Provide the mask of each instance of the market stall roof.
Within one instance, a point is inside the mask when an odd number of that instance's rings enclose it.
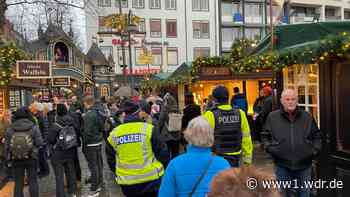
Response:
[[[179,76],[183,76],[189,74],[192,66],[192,63],[188,63],[184,62],[178,67],[177,68],[174,72],[162,72],[157,74],[153,76],[154,79],[159,80],[166,80]]]
[[[171,72],[162,72],[155,74],[153,77],[154,79],[159,80],[165,80],[169,78],[172,74]]]
[[[277,39],[274,48],[276,50],[280,50],[293,47],[294,46],[302,45],[305,46],[312,43],[325,38],[326,36],[338,34],[342,32],[350,32],[350,21],[343,21],[339,22],[328,22],[308,23],[302,24],[280,25],[275,27],[275,34]],[[257,48],[253,52],[253,54],[259,54],[265,52],[270,49],[271,45],[271,35],[268,35],[258,44]]]

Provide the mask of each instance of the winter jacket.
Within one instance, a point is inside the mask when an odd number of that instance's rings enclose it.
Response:
[[[152,150],[156,159],[161,161],[160,154],[161,151],[165,145],[161,140],[158,131],[159,130],[154,127],[153,126],[152,136],[151,138]],[[116,165],[115,156],[116,154],[114,148],[109,144],[111,143],[106,143],[106,150],[107,162],[112,172],[115,173],[115,163]],[[144,122],[137,116],[139,115],[129,115],[125,117],[124,122],[124,123],[137,122]]]
[[[78,128],[74,125],[74,120],[71,116],[67,115],[63,115],[65,116],[57,116],[56,118],[56,122],[50,125],[49,130],[48,138],[48,142],[51,148],[52,155],[51,156],[51,160],[54,162],[61,161],[59,160],[73,159],[75,158],[76,150],[77,152],[76,147],[66,150],[63,150],[59,147],[54,148],[54,147],[57,142],[58,137],[61,129],[57,124],[58,124],[62,127],[69,126],[73,126],[76,132],[78,133]]]
[[[312,163],[312,159],[316,156],[321,149],[321,133],[313,117],[308,113],[298,108],[296,109],[294,120],[291,120],[288,113],[281,109],[270,113],[267,118],[264,131],[262,134],[262,139],[267,152],[271,154],[276,164],[293,170],[308,168]]]
[[[182,124],[182,128],[183,130],[186,129],[189,122],[196,117],[201,115],[201,110],[199,105],[193,104],[189,104],[191,105],[186,105],[183,111]]]
[[[205,170],[211,156],[213,159],[206,174],[201,181],[192,197],[204,197],[210,190],[210,183],[213,177],[218,173],[223,170],[230,168],[229,164],[226,160],[221,157],[212,155],[211,148],[206,148],[189,145],[187,148],[187,152],[177,157],[170,162],[162,179],[162,181],[158,197],[188,197],[194,185],[198,179]]]
[[[47,122],[46,124],[47,120],[44,116],[42,112],[37,112],[35,115],[35,117],[37,120],[38,125],[43,139],[45,144],[46,143],[47,143],[48,130],[48,126]]]
[[[32,129],[33,134],[32,136],[34,147],[32,155],[31,155],[33,159],[38,159],[38,152],[40,147],[44,145],[43,139],[41,135],[41,133],[38,126],[32,121],[28,119],[19,119],[15,121],[11,124],[11,125],[7,130],[5,136],[5,154],[8,161],[11,157],[11,152],[10,147],[11,139],[13,135],[14,132],[19,131],[26,131]]]
[[[84,124],[83,128],[84,128],[83,132],[81,133],[84,147],[85,146],[93,146],[102,144],[103,138],[103,125],[100,124],[104,124],[99,121],[99,115],[98,113],[99,109],[96,105],[86,110],[88,111],[84,114],[83,119]]]
[[[160,133],[162,140],[166,141],[175,140],[180,140],[181,135],[180,132],[181,131],[175,132],[169,132],[167,126],[169,119],[169,113],[179,113],[179,109],[178,108],[177,103],[174,97],[170,95],[170,96],[167,97],[166,100],[165,104],[160,113],[158,124],[159,133]]]
[[[231,106],[238,108],[242,110],[246,113],[247,113],[248,107],[247,99],[246,98],[245,94],[236,94],[238,95],[234,95],[231,100]]]
[[[272,96],[268,96],[263,99],[262,106],[261,110],[257,119],[258,119],[259,123],[262,125],[264,125],[266,121],[266,119],[270,112],[272,112],[272,104],[273,104],[272,102],[273,98]]]

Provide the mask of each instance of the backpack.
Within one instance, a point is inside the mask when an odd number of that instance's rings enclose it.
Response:
[[[71,148],[79,146],[78,145],[78,138],[75,130],[73,126],[69,125],[70,126],[62,126],[57,123],[55,123],[60,129],[57,141],[54,147],[54,149],[58,147],[62,149],[63,150],[67,150]]]
[[[14,131],[14,132],[11,137],[10,143],[10,147],[11,159],[14,160],[22,160],[31,158],[34,147],[33,132],[32,127],[30,130],[24,131]]]
[[[183,114],[177,113],[169,113],[168,115],[169,119],[167,125],[168,131],[170,132],[174,132],[181,131],[182,127],[182,120]]]

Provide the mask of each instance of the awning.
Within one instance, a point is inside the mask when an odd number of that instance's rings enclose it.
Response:
[[[153,76],[153,79],[158,80],[168,80],[177,77],[182,76],[180,77],[185,77],[189,75],[190,73],[192,64],[190,63],[185,63],[185,62],[178,66],[177,69],[173,72],[162,72],[157,74]]]
[[[310,23],[300,24],[280,25],[275,27],[275,31],[276,41],[274,49],[279,51],[280,50],[288,48],[295,46],[300,46],[300,44],[307,47],[307,44],[311,44],[315,41],[316,42],[325,38],[326,36],[338,34],[342,32],[350,32],[350,21],[342,21],[340,22],[328,22]],[[256,49],[252,54],[259,54],[265,52],[269,50],[271,45],[271,35],[267,35],[258,45]]]

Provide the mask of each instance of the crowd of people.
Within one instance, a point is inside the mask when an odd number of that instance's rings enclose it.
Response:
[[[275,188],[263,188],[262,184],[263,180],[297,180],[298,184],[311,179],[311,165],[321,148],[321,137],[320,132],[312,116],[297,107],[297,96],[294,90],[288,89],[283,91],[281,98],[281,108],[272,112],[272,90],[269,86],[262,89],[261,96],[254,105],[254,120],[253,127],[268,154],[272,156],[276,167],[275,176],[257,170],[253,164],[253,145],[250,126],[247,117],[247,104],[244,94],[240,93],[238,88],[234,89],[235,94],[230,101],[229,92],[226,87],[219,85],[213,89],[210,101],[205,105],[205,111],[201,112],[201,107],[195,104],[193,95],[189,92],[185,96],[185,108],[180,109],[176,98],[171,93],[145,98],[133,99],[125,97],[96,99],[90,95],[85,95],[81,101],[74,95],[67,99],[55,97],[51,103],[42,103],[35,101],[28,107],[23,107],[12,113],[6,112],[1,121],[1,136],[4,149],[0,157],[2,167],[6,166],[9,174],[15,179],[15,197],[23,197],[23,188],[27,179],[31,197],[39,197],[39,188],[38,179],[50,174],[50,162],[56,179],[56,197],[75,197],[79,184],[83,181],[91,186],[88,197],[98,196],[105,186],[103,174],[103,154],[106,155],[108,165],[123,193],[127,197],[209,196],[214,197],[229,196],[258,197],[262,196],[271,197],[286,196],[309,197],[311,192],[307,189],[286,188],[279,190]],[[90,172],[88,180],[81,180],[82,176],[78,154],[80,146],[86,160]],[[253,189],[248,187],[245,181],[253,177],[257,182],[257,187]]]

